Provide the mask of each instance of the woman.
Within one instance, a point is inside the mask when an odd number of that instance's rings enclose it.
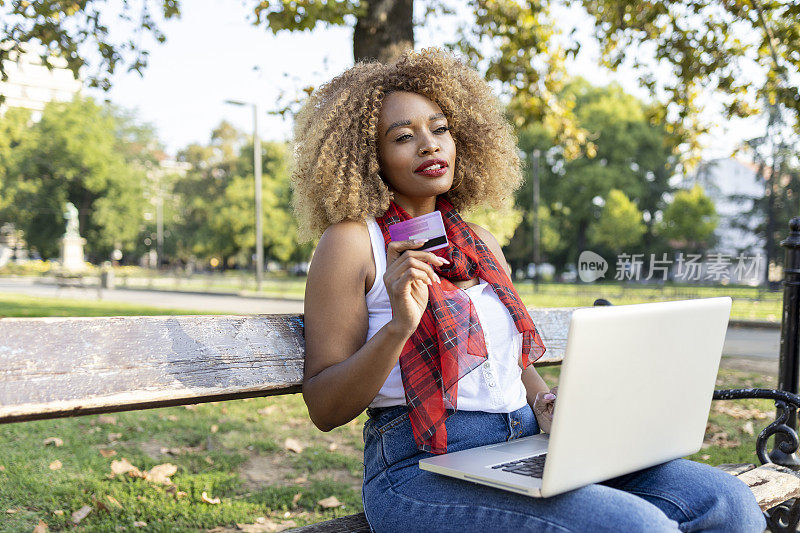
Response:
[[[294,199],[302,238],[321,237],[309,270],[305,300],[306,361],[303,394],[313,423],[325,432],[351,421],[366,408],[363,499],[367,519],[374,531],[696,531],[762,531],[766,525],[752,494],[744,483],[711,467],[682,459],[550,498],[535,499],[426,472],[416,466],[421,458],[549,431],[555,397],[530,363],[545,352],[537,331],[510,280],[510,271],[497,240],[487,230],[462,220],[459,212],[483,204],[503,209],[522,180],[513,131],[503,118],[501,106],[481,77],[444,50],[405,54],[395,64],[360,63],[315,91],[298,116],[295,131]],[[434,252],[419,250],[420,242],[390,241],[388,225],[436,211],[442,212],[450,246]]]

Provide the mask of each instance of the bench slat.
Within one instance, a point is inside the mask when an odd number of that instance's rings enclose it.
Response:
[[[182,404],[299,391],[303,373],[304,347],[302,319],[299,315],[260,315],[256,316],[207,316],[7,319],[0,320],[0,416],[0,422],[6,422]]]
[[[3,318],[0,323],[0,423],[177,405],[210,401],[299,392],[303,376],[304,344],[302,315],[275,314],[248,316],[171,316],[149,317],[35,318]],[[538,364],[556,364],[562,361],[571,308],[530,310],[548,350]]]
[[[789,499],[800,497],[800,473],[779,465],[769,463],[755,468],[751,468],[741,473],[737,473],[735,468],[729,468],[723,469],[745,482],[750,488],[763,512]],[[736,465],[723,465],[729,467]],[[740,465],[744,467],[753,465]]]

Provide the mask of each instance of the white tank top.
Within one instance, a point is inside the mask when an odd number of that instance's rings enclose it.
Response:
[[[481,279],[479,284],[464,290],[472,301],[481,323],[488,353],[487,361],[473,370],[458,382],[457,406],[459,410],[499,413],[513,412],[526,404],[526,391],[521,380],[521,370],[518,364],[521,347],[522,334],[518,332],[510,314],[489,283]],[[392,315],[390,303],[383,279],[386,268],[386,250],[381,230],[373,216],[366,219],[371,240],[376,270],[375,281],[366,296],[369,320],[367,339],[371,338],[374,334],[390,321]],[[394,366],[382,387],[369,407],[383,407],[406,404],[399,363]]]

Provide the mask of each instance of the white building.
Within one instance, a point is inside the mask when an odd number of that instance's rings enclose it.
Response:
[[[33,112],[33,120],[38,121],[46,104],[51,101],[69,101],[82,87],[82,81],[74,78],[72,71],[67,68],[66,60],[58,57],[53,57],[49,60],[54,67],[51,71],[42,61],[41,56],[43,48],[39,46],[28,45],[25,52],[21,54],[11,53],[11,59],[3,62],[4,69],[9,78],[5,81],[0,81],[0,93],[5,97],[5,101],[0,107],[0,116],[10,107],[19,107],[28,109]]]
[[[698,183],[714,204],[719,218],[719,224],[714,233],[716,243],[708,255],[719,254],[730,257],[734,264],[736,257],[744,256],[756,259],[760,257],[757,268],[751,270],[747,280],[738,280],[745,283],[756,284],[763,278],[763,272],[766,267],[764,253],[765,239],[756,233],[756,227],[764,221],[764,215],[755,209],[755,202],[764,197],[766,180],[758,174],[758,168],[754,164],[738,158],[722,158],[702,162],[694,175],[688,177],[685,184],[688,188]]]

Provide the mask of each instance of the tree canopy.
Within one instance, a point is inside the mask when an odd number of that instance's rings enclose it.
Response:
[[[46,257],[58,257],[58,240],[64,232],[63,206],[69,201],[78,208],[80,231],[93,253],[107,255],[113,248],[132,249],[138,235],[143,203],[142,184],[144,169],[134,161],[143,154],[131,152],[131,137],[139,137],[139,145],[147,146],[153,141],[145,129],[134,128],[130,123],[130,116],[109,105],[100,105],[92,99],[78,96],[69,103],[49,103],[44,110],[40,121],[23,132],[18,128],[26,115],[24,111],[12,110],[0,119],[0,152],[0,174],[3,180],[1,217],[14,223],[25,232],[27,243]],[[13,154],[4,157],[2,147],[7,143],[13,146]]]

